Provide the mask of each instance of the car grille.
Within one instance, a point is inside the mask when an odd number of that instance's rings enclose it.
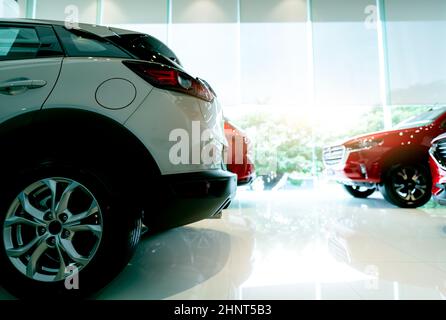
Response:
[[[343,146],[337,146],[333,147],[329,147],[324,149],[323,152],[323,161],[326,166],[333,166],[342,163],[344,159],[345,153],[345,147]]]
[[[446,167],[446,139],[444,139],[436,142],[432,153],[435,158],[441,166]]]

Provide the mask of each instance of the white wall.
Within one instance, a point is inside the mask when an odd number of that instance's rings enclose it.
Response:
[[[12,0],[0,0],[0,17],[3,18],[12,18],[19,17],[21,16],[19,4],[16,1]]]
[[[149,34],[164,42],[168,42],[167,35],[167,25],[168,17],[166,0],[135,1],[121,0],[103,0],[102,24],[110,26],[137,31]]]
[[[257,22],[270,23],[279,22],[283,23],[288,22],[305,22],[307,17],[306,11],[307,11],[307,0],[241,0],[241,5],[242,21],[246,23],[259,23]]]
[[[97,9],[97,1],[95,0],[36,0],[36,18],[43,19],[56,20],[65,21],[68,17],[72,17],[73,14],[79,17],[69,21],[85,23],[96,23]]]
[[[173,0],[173,22],[176,23],[237,23],[237,0]]]
[[[166,0],[135,1],[123,0],[103,0],[103,24],[163,24],[167,23],[167,4]]]

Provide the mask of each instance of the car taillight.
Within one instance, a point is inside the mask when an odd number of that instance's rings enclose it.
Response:
[[[123,61],[124,65],[125,65],[141,77],[152,85],[158,88],[180,92],[199,98],[208,102],[214,101],[214,94],[202,80],[194,78],[182,71],[168,66],[156,63],[133,61]]]

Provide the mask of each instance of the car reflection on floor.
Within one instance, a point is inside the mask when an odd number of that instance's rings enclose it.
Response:
[[[254,246],[253,230],[246,219],[239,217],[226,216],[221,220],[209,220],[197,223],[190,226],[175,229],[153,236],[144,236],[134,257],[128,266],[117,279],[96,296],[100,299],[205,299],[238,299],[238,289],[251,272],[251,263]]]

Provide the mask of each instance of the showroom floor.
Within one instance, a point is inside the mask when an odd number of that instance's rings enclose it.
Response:
[[[378,193],[366,200],[351,199],[337,185],[322,185],[314,189],[272,192],[256,192],[240,190],[237,199],[221,220],[208,220],[151,237],[144,237],[135,257],[121,275],[98,295],[98,299],[437,299],[446,298],[446,208],[436,208],[431,204],[422,209],[412,210],[397,209],[387,204]],[[7,294],[0,290],[0,298],[9,298]]]

